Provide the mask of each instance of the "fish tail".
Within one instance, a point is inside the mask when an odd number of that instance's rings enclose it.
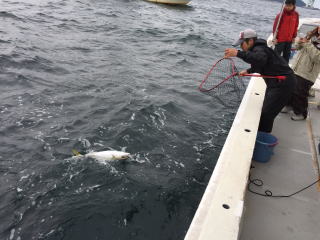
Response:
[[[72,152],[74,156],[81,156],[83,154],[80,154],[77,150],[73,149],[72,148]]]

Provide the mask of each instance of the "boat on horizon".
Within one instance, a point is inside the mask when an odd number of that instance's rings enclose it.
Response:
[[[145,0],[149,2],[160,3],[165,4],[180,5],[185,5],[189,3],[190,2],[192,1],[190,0]]]

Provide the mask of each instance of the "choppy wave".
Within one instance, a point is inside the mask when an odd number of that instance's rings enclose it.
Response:
[[[18,21],[22,21],[22,19],[14,14],[6,11],[0,11],[0,18],[7,19],[12,19]]]

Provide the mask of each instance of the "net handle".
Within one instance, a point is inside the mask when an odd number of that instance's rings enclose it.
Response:
[[[219,60],[214,64],[213,65],[209,71],[205,76],[198,88],[202,92],[208,92],[216,88],[232,77],[235,77],[233,76],[238,75],[238,72],[235,71],[235,66],[234,62],[232,58],[222,58]],[[213,70],[219,62],[224,61],[222,60],[226,61],[227,59],[230,63],[232,67],[232,74],[228,76],[222,81],[218,84],[209,89],[205,89],[204,90],[203,85],[206,81],[210,75]]]
[[[250,76],[255,77],[270,78],[276,78],[281,81],[286,79],[286,76],[280,76],[282,75],[278,76],[263,75],[257,74],[243,74],[238,76]]]
[[[222,58],[216,62],[205,76],[198,88],[199,88],[199,91],[204,92],[208,92],[218,87],[228,80],[229,79],[235,76],[241,76],[239,77],[248,76],[254,77],[271,78],[275,78],[279,80],[277,81],[282,81],[286,79],[286,76],[272,76],[268,75],[252,74],[242,74],[240,75],[236,70],[235,64],[232,58]],[[203,85],[206,81],[212,72],[213,70],[219,62],[224,61],[222,60],[226,61],[226,60],[230,62],[231,67],[232,71],[232,74],[226,77],[226,78],[216,85],[209,89],[205,89],[204,90]]]

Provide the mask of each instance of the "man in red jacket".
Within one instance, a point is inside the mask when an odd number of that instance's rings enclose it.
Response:
[[[286,0],[283,12],[277,15],[274,22],[273,29],[273,33],[276,37],[274,40],[275,46],[275,50],[278,54],[283,56],[286,61],[289,62],[290,55],[291,51],[291,46],[295,39],[297,35],[297,31],[299,23],[299,14],[295,10],[296,0]],[[278,30],[277,28],[278,25]]]

